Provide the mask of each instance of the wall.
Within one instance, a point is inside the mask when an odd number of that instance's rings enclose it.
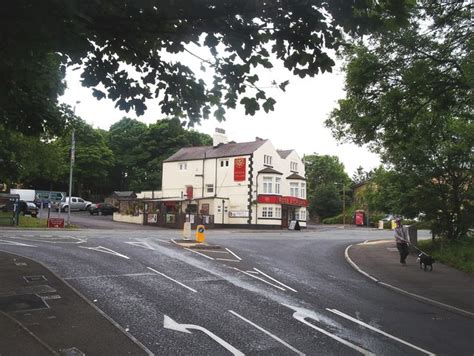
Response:
[[[143,214],[139,214],[138,216],[127,215],[119,214],[121,213],[114,212],[113,216],[113,220],[115,221],[122,222],[137,224],[143,224]]]

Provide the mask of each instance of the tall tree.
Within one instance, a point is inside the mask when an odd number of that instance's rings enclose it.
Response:
[[[412,215],[418,212],[424,213],[442,235],[452,239],[465,235],[473,222],[473,179],[474,143],[473,104],[474,64],[471,13],[472,4],[468,2],[429,2],[418,2],[416,10],[408,25],[401,31],[388,31],[380,35],[373,35],[363,43],[358,43],[348,47],[346,54],[347,62],[346,99],[340,101],[327,123],[338,138],[350,139],[359,144],[369,143],[396,175],[403,188],[399,194],[410,194],[411,199],[405,199],[401,210],[410,210]]]
[[[0,118],[0,124],[31,133],[60,127],[61,116],[55,104],[64,87],[63,77],[67,65],[83,69],[82,85],[92,88],[93,95],[99,99],[108,97],[122,110],[134,110],[140,116],[146,108],[146,99],[159,98],[162,112],[167,116],[185,118],[191,124],[209,116],[213,110],[218,119],[224,119],[225,108],[233,108],[239,103],[245,106],[246,113],[252,115],[261,107],[267,112],[273,109],[275,101],[259,87],[258,71],[262,68],[272,68],[271,61],[280,60],[288,70],[301,77],[313,76],[321,72],[330,71],[334,64],[326,50],[339,47],[343,31],[354,34],[366,33],[404,22],[412,1],[388,0],[373,1],[357,0],[308,0],[276,1],[242,0],[170,0],[130,1],[108,0],[99,1],[17,0],[0,3]],[[200,58],[203,67],[208,67],[215,77],[210,87],[175,55],[183,53],[197,57],[191,45],[203,47],[209,52],[209,58]],[[287,81],[274,84],[284,90]]]
[[[350,179],[344,170],[344,166],[336,156],[322,155],[314,155],[305,156],[305,168],[308,190],[309,209],[311,216],[317,216],[324,218],[333,216],[342,212],[343,194],[346,194],[347,203],[349,203],[348,191],[350,184]]]

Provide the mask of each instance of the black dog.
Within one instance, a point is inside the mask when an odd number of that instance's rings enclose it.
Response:
[[[422,264],[424,267],[424,271],[427,271],[427,266],[430,266],[430,271],[434,270],[432,265],[435,261],[435,260],[432,256],[428,255],[425,253],[421,252],[418,256],[417,262],[418,260],[420,264],[420,269],[422,268]]]

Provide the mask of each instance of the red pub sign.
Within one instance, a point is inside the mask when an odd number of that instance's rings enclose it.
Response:
[[[258,198],[258,203],[271,204],[289,205],[294,206],[300,206],[305,207],[309,204],[307,204],[307,200],[294,197],[290,196],[266,195],[259,195]]]
[[[48,228],[64,228],[64,219],[62,218],[49,218],[48,221]]]
[[[246,179],[246,158],[238,158],[234,159],[234,181],[245,181]]]

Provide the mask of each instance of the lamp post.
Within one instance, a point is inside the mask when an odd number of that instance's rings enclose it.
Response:
[[[346,220],[345,213],[345,183],[340,183],[336,182],[333,184],[338,185],[342,184],[343,200],[343,225],[345,229]]]
[[[68,206],[67,225],[71,224],[70,223],[70,218],[71,204],[72,198],[71,200],[72,190],[73,166],[75,161],[75,129],[73,128],[72,132],[71,143],[70,164],[69,188]],[[80,103],[80,101],[76,101],[76,102],[73,108],[73,113],[75,117],[76,108],[76,105]]]

